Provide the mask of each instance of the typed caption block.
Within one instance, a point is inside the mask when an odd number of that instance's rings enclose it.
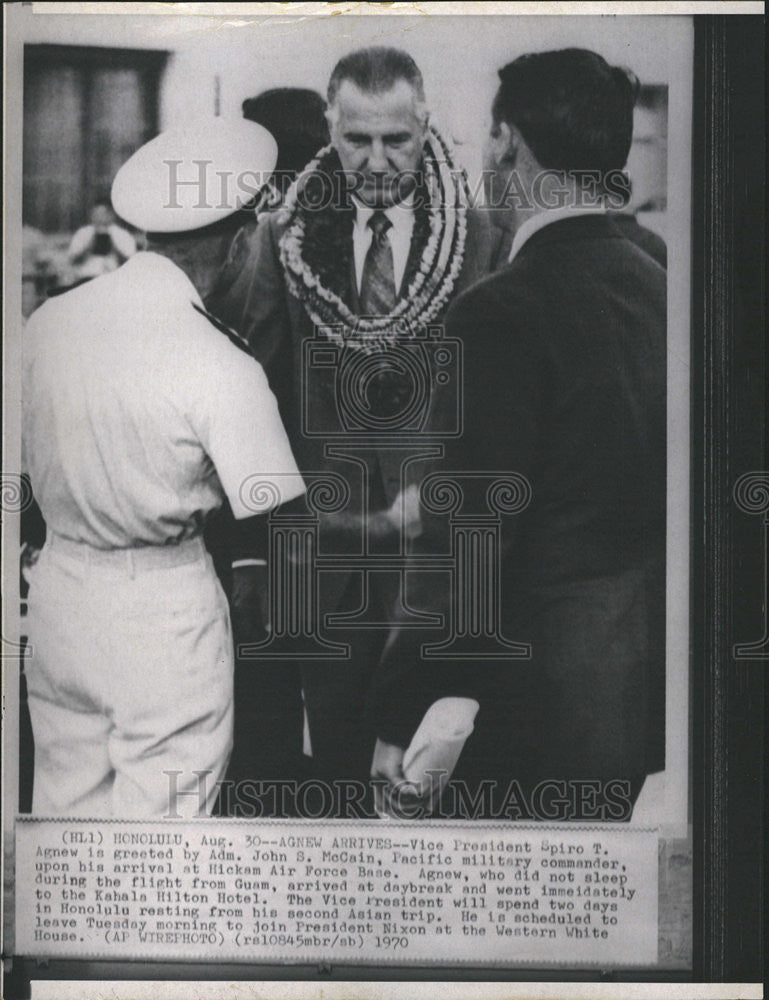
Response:
[[[588,964],[636,966],[656,963],[658,947],[658,841],[656,832],[604,826],[591,828],[485,825],[262,821],[170,822],[90,821],[18,817],[16,829],[16,951],[19,955],[258,962],[451,965]]]

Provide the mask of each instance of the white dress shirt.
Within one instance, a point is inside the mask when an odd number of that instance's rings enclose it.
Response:
[[[547,209],[530,217],[523,222],[515,234],[508,259],[508,263],[512,262],[523,246],[536,232],[550,224],[566,219],[589,215],[602,215],[606,213],[606,208],[602,206],[591,208],[575,208],[566,206],[553,209]]]
[[[400,288],[403,279],[410,250],[414,223],[413,192],[401,202],[385,210],[384,213],[392,224],[387,234],[393,253],[394,278],[397,292]],[[374,213],[375,209],[363,205],[355,199],[356,217],[353,232],[353,245],[357,288],[360,293],[364,265],[367,253],[374,235],[368,225],[369,220]]]

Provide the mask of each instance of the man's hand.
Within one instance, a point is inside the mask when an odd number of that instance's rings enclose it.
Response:
[[[404,538],[411,539],[418,538],[422,531],[420,508],[420,493],[418,484],[413,483],[408,485],[404,491],[399,492],[389,509],[385,512],[385,516],[391,527],[402,533]]]
[[[374,780],[375,809],[381,817],[388,816],[401,819],[416,819],[423,818],[434,810],[445,782],[431,780],[427,775],[427,781],[419,785],[407,781],[403,772],[403,763],[405,748],[377,739],[372,761],[371,775]]]
[[[231,605],[233,633],[236,650],[240,644],[262,642],[270,632],[268,575],[266,565],[244,565],[233,568],[233,577]]]

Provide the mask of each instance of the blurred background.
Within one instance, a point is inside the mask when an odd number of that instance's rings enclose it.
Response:
[[[671,17],[636,16],[568,17],[516,16],[438,17],[336,16],[332,15],[248,17],[53,15],[29,18],[24,53],[23,245],[24,316],[28,315],[47,294],[116,266],[141,243],[141,236],[116,223],[106,202],[115,171],[141,144],[169,124],[200,114],[240,114],[243,102],[273,87],[303,87],[324,94],[332,66],[346,51],[369,44],[395,45],[410,52],[422,70],[433,118],[454,145],[476,191],[497,69],[523,52],[575,46],[589,48],[634,72],[642,85],[628,170],[634,188],[629,210],[664,238],[666,234],[668,87],[677,61],[669,38]]]

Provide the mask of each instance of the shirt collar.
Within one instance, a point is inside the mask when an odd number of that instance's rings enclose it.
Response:
[[[567,206],[551,209],[546,209],[526,219],[515,233],[507,263],[512,262],[523,246],[536,232],[553,223],[563,220],[589,215],[606,215],[606,206],[601,206],[590,208],[576,208]]]
[[[412,191],[400,202],[383,211],[396,231],[403,228],[411,226],[414,210],[414,192]],[[356,212],[356,228],[365,229],[369,220],[376,210],[363,204],[353,197],[353,201]]]
[[[189,297],[190,301],[199,306],[203,306],[202,300],[196,288],[185,272],[176,264],[163,254],[155,251],[140,251],[130,257],[120,268],[126,273],[145,272],[138,280],[142,283],[152,280],[160,280],[166,283],[173,282],[178,289]]]

